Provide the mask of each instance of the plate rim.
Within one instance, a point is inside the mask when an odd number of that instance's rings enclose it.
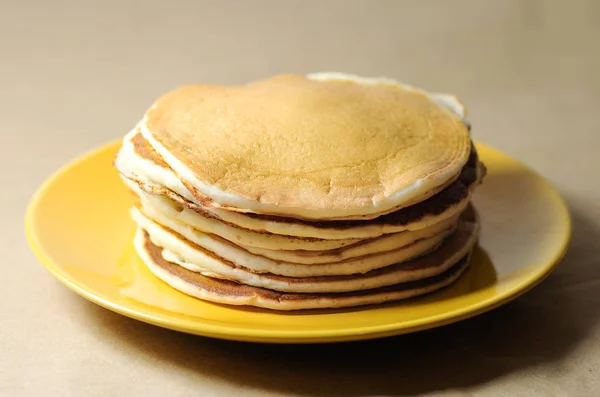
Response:
[[[44,250],[35,232],[36,212],[48,189],[65,174],[82,162],[105,151],[117,149],[121,139],[111,141],[86,152],[73,159],[48,176],[33,195],[28,204],[25,216],[25,234],[30,247],[37,259],[47,271],[70,289],[82,297],[109,310],[140,321],[176,331],[222,339],[255,342],[280,343],[320,343],[350,341],[372,339],[421,331],[457,322],[487,312],[519,297],[539,284],[554,270],[566,253],[572,237],[572,221],[570,212],[566,202],[550,182],[532,168],[500,150],[479,141],[474,142],[477,147],[498,153],[516,162],[542,182],[546,191],[553,196],[565,223],[564,236],[552,259],[542,266],[540,270],[510,289],[498,295],[436,315],[405,321],[388,323],[379,325],[357,326],[340,329],[297,329],[281,330],[244,328],[222,324],[212,324],[161,315],[154,315],[116,303],[99,291],[79,283],[67,274]]]

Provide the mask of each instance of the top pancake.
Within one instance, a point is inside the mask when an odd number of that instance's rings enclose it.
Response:
[[[161,97],[147,113],[140,127],[142,133],[164,160],[190,188],[213,200],[211,205],[234,211],[277,215],[310,220],[345,219],[369,219],[394,210],[445,184],[457,175],[469,157],[470,141],[468,128],[456,113],[438,104],[423,92],[386,81],[310,78],[294,75],[284,75],[243,86],[194,85],[181,87]]]

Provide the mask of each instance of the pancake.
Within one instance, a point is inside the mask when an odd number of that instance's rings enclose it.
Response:
[[[210,198],[206,205],[238,212],[274,215],[307,220],[372,219],[418,201],[425,195],[456,177],[468,159],[471,145],[468,128],[450,106],[440,106],[426,93],[396,83],[359,80],[349,76],[342,80],[289,75],[276,77],[244,86],[191,85],[179,88],[159,98],[146,114],[139,127],[141,132],[197,200]]]
[[[282,261],[287,261],[297,263],[314,264],[331,262],[335,262],[376,253],[389,251],[410,245],[420,240],[429,238],[438,235],[450,233],[456,225],[457,217],[453,217],[426,228],[414,231],[407,231],[385,235],[369,239],[362,240],[358,242],[341,248],[324,251],[294,250],[265,249],[250,247],[244,247],[249,252],[269,258]]]
[[[135,239],[135,247],[141,259],[154,275],[175,289],[188,295],[204,300],[222,304],[254,306],[268,309],[281,310],[293,310],[339,308],[381,303],[414,297],[432,292],[451,284],[465,271],[469,263],[469,253],[453,266],[441,273],[425,279],[392,285],[385,287],[351,292],[322,294],[314,293],[284,293],[237,283],[232,281],[209,277],[186,269],[176,264],[166,261],[161,254],[161,249],[152,243],[148,237],[143,231],[139,230]]]
[[[151,272],[168,284],[184,293],[209,301],[282,310],[349,307],[397,300],[424,294],[449,285],[465,271],[479,234],[479,223],[469,200],[486,173],[471,140],[465,107],[452,95],[428,93],[389,79],[374,79],[336,73],[321,73],[304,76],[284,75],[242,86],[193,85],[181,87],[159,98],[125,139],[114,162],[123,180],[136,198],[131,214],[139,229],[134,240],[138,254]]]
[[[448,269],[471,251],[477,239],[479,229],[477,223],[461,222],[456,230],[436,250],[408,261],[397,263],[361,274],[295,277],[289,277],[271,273],[255,273],[238,263],[234,263],[203,249],[176,235],[172,235],[171,240],[165,239],[164,232],[157,232],[153,228],[143,229],[149,236],[152,243],[161,248],[163,259],[179,265],[189,270],[211,277],[236,281],[243,284],[279,291],[304,293],[321,292],[325,293],[342,292],[370,289],[432,277]]]
[[[155,183],[167,187],[188,200],[198,202],[207,210],[226,220],[229,217],[247,222],[252,222],[251,218],[245,219],[237,213],[212,207],[212,200],[206,196],[202,196],[200,192],[192,186],[181,181],[163,159],[143,136],[138,126],[126,136],[117,160],[120,163],[118,167],[125,176],[133,174],[147,183]],[[412,205],[424,200],[442,191],[466,171],[463,166],[461,173],[454,176],[444,184],[428,191],[419,197],[404,203],[404,207]],[[465,167],[476,167],[478,163],[471,160],[476,158],[476,152],[472,145],[468,163]],[[288,218],[286,224],[293,223],[296,219]],[[247,213],[250,218],[257,214]],[[262,215],[258,215],[259,220]],[[194,192],[193,196],[190,191]]]
[[[115,165],[121,175],[129,179],[137,181],[145,184],[154,185],[173,191],[187,200],[191,201],[195,200],[193,196],[164,160],[141,134],[138,127],[137,127],[125,136],[123,140],[115,161]]]
[[[234,228],[259,231],[290,236],[327,239],[360,239],[375,237],[385,234],[409,230],[417,230],[430,227],[463,211],[467,204],[472,190],[480,181],[485,171],[478,159],[477,154],[473,146],[468,160],[458,177],[438,194],[418,204],[372,220],[356,221],[304,222],[296,219],[250,214],[242,214],[197,204],[190,200],[188,189],[174,175],[172,171],[142,136],[135,129],[125,139],[117,159],[117,166],[124,177],[136,182],[142,189],[155,195],[167,196],[169,200],[153,199],[154,204],[162,207],[173,206],[169,201],[173,201],[198,213],[197,218],[215,218]],[[211,220],[195,219],[195,224],[208,224]],[[321,244],[310,244],[316,249],[324,249]],[[288,241],[282,244],[298,245],[296,241]],[[184,214],[191,219],[195,217],[191,214]],[[245,245],[258,246],[247,241]],[[230,228],[230,234],[237,232]],[[353,243],[349,241],[339,246]],[[300,249],[283,247],[280,249]],[[152,173],[152,177],[144,176]],[[171,185],[165,186],[169,181]]]
[[[363,240],[317,240],[259,233],[229,226],[211,218],[198,217],[196,213],[188,208],[182,207],[162,196],[149,194],[132,184],[131,190],[141,198],[139,205],[145,214],[159,221],[165,218],[209,234],[213,234],[234,243],[255,254],[278,260],[309,264],[339,261],[346,259],[395,249],[411,244],[418,240],[430,237],[445,232],[454,227],[458,218],[454,216],[429,227],[414,231],[406,231]],[[315,249],[338,243],[344,243],[339,248]]]
[[[389,251],[376,253],[335,262],[310,264],[279,261],[253,254],[245,249],[219,237],[201,232],[157,214],[153,214],[153,219],[134,208],[132,212],[132,216],[140,228],[146,230],[150,235],[153,242],[174,253],[184,261],[193,263],[208,262],[206,258],[216,256],[256,273],[271,273],[279,275],[294,277],[302,277],[336,275],[344,275],[364,273],[393,264],[403,262],[421,255],[437,247],[450,231],[419,240],[409,245]],[[207,270],[222,274],[224,272],[208,268]]]
[[[211,233],[238,244],[249,247],[268,249],[295,250],[306,250],[319,251],[337,249],[360,242],[365,240],[357,239],[331,240],[317,238],[299,237],[280,235],[270,233],[247,230],[228,223],[223,222],[211,216],[200,216],[195,212],[181,205],[171,191],[158,185],[150,185],[139,182],[134,182],[125,178],[124,181],[137,196],[141,198],[142,206],[152,208],[202,231]]]

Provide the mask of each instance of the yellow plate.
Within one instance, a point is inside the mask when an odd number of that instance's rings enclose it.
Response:
[[[30,245],[40,260],[53,275],[80,295],[111,310],[142,321],[184,332],[226,339],[280,343],[345,341],[380,337],[417,331],[453,322],[487,311],[517,297],[537,284],[551,271],[566,249],[570,235],[570,217],[563,200],[547,182],[523,165],[498,151],[482,144],[478,145],[479,154],[488,168],[488,176],[473,198],[482,220],[481,246],[474,255],[471,267],[459,281],[450,287],[427,296],[397,303],[349,310],[284,313],[248,308],[230,307],[204,302],[175,291],[154,277],[138,259],[132,247],[134,225],[127,214],[132,200],[111,164],[119,144],[112,143],[74,161],[49,179],[32,198],[26,218],[26,229]]]

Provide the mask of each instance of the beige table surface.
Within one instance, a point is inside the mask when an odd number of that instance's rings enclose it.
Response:
[[[0,3],[0,72],[1,196],[0,396],[397,396],[412,395],[455,396],[600,396],[600,123],[600,2],[594,1],[188,1],[51,1]],[[36,187],[61,164],[95,146],[125,134],[155,97],[178,84],[192,82],[239,83],[281,72],[305,72],[335,69],[365,75],[387,75],[429,89],[456,92],[468,103],[475,137],[518,157],[552,181],[568,201],[574,218],[574,237],[570,251],[557,271],[538,288],[512,303],[480,317],[432,331],[371,342],[317,346],[274,346],[227,342],[175,333],[122,317],[83,300],[56,281],[38,264],[25,242],[22,223],[26,204]]]

